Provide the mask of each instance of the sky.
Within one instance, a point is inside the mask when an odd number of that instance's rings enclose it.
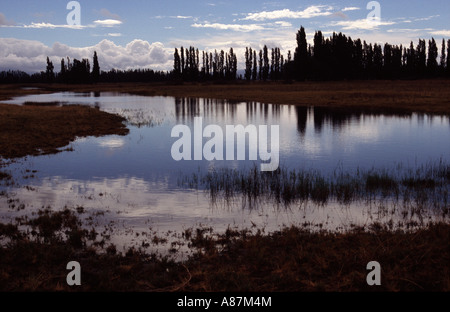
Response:
[[[385,43],[409,45],[412,40],[416,45],[419,38],[428,39],[435,38],[440,47],[443,38],[450,39],[450,0],[435,0],[419,1],[415,0],[377,1],[379,5],[359,0],[332,1],[328,0],[242,1],[225,1],[207,0],[201,1],[79,0],[79,11],[66,0],[12,1],[0,0],[0,70],[13,69],[31,73],[45,70],[47,55],[52,60],[58,72],[61,58],[92,58],[94,51],[98,53],[101,70],[119,69],[148,68],[156,70],[172,70],[174,47],[193,45],[201,50],[210,51],[233,48],[238,56],[241,69],[243,64],[245,46],[260,50],[265,44],[270,48],[279,47],[285,56],[288,50],[295,51],[296,33],[301,26],[305,27],[308,43],[312,43],[315,31],[321,30],[327,38],[334,32],[341,32],[354,39],[359,38],[370,43]],[[380,19],[369,20],[374,15]],[[80,24],[75,23],[78,16]]]

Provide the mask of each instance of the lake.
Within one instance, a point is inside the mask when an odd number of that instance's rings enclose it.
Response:
[[[62,105],[82,104],[96,107],[103,111],[125,116],[130,133],[126,136],[91,137],[78,139],[71,144],[73,151],[50,155],[24,158],[10,164],[3,169],[11,172],[17,185],[0,185],[0,190],[10,195],[0,197],[1,207],[0,215],[3,220],[49,206],[57,210],[65,206],[73,208],[80,207],[93,214],[99,211],[94,225],[110,229],[114,242],[140,245],[141,239],[136,233],[149,230],[169,236],[195,226],[210,226],[220,232],[228,227],[249,228],[263,228],[270,231],[286,225],[308,224],[334,230],[347,229],[353,226],[402,219],[397,213],[381,214],[379,207],[391,204],[395,209],[399,204],[387,199],[380,204],[360,201],[344,204],[330,199],[325,206],[310,202],[285,206],[263,201],[256,207],[249,207],[238,197],[226,202],[211,201],[204,188],[182,183],[222,168],[240,170],[246,170],[261,163],[253,160],[175,161],[171,155],[172,145],[178,140],[170,135],[175,125],[185,125],[194,130],[195,117],[202,117],[203,126],[216,125],[225,129],[227,125],[279,125],[280,167],[288,169],[313,170],[324,175],[331,175],[337,171],[354,173],[360,170],[385,170],[389,171],[414,170],[424,165],[450,161],[450,120],[448,116],[433,116],[421,114],[378,114],[349,109],[344,110],[316,107],[302,107],[253,103],[232,103],[220,100],[162,97],[148,97],[114,93],[56,93],[21,97],[3,103],[22,105],[26,102],[58,102]],[[449,198],[448,183],[440,192],[438,201],[447,205]],[[18,199],[25,209],[18,210],[11,207],[11,199]],[[440,218],[440,212],[425,217],[431,219]]]

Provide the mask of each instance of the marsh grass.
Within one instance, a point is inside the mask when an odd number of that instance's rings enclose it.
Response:
[[[262,229],[254,230],[229,228],[222,233],[215,233],[212,228],[203,227],[186,229],[179,237],[193,252],[185,261],[177,261],[142,249],[130,248],[121,253],[115,245],[107,242],[102,249],[92,247],[96,236],[83,228],[82,215],[86,212],[66,207],[58,212],[45,207],[32,217],[18,219],[8,224],[0,224],[0,240],[8,242],[0,245],[0,291],[79,291],[83,292],[106,291],[134,292],[139,291],[168,292],[184,291],[197,292],[223,291],[258,292],[301,291],[450,291],[448,242],[450,237],[450,225],[443,223],[431,223],[415,231],[393,230],[388,225],[374,224],[367,228],[355,227],[343,234],[321,230],[313,232],[303,226],[290,226],[268,234]],[[375,259],[382,264],[382,286],[375,288],[366,284],[366,264]],[[79,261],[82,267],[82,286],[74,288],[66,285],[67,263],[74,260]],[[148,247],[160,242],[150,241]]]
[[[405,168],[399,165],[395,170],[371,169],[366,171],[359,169],[354,172],[346,172],[341,169],[336,170],[327,176],[316,170],[299,170],[282,167],[273,172],[261,172],[256,165],[246,170],[224,169],[215,169],[203,174],[198,171],[190,177],[186,176],[179,181],[179,186],[201,190],[207,194],[213,204],[222,201],[227,204],[235,202],[240,199],[250,208],[255,208],[260,203],[280,205],[287,207],[304,203],[309,201],[319,206],[326,206],[331,200],[343,205],[349,205],[356,202],[375,203],[388,203],[395,208],[402,203],[404,207],[410,208],[410,212],[414,213],[434,211],[444,216],[448,216],[448,209],[450,181],[448,177],[450,166],[441,160],[437,163],[424,165],[414,169]]]

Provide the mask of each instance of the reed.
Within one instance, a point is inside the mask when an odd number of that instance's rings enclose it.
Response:
[[[258,203],[267,203],[286,206],[295,205],[310,201],[319,206],[326,206],[329,201],[333,201],[346,205],[357,202],[376,202],[380,203],[389,202],[396,206],[402,203],[404,207],[408,207],[416,212],[432,209],[444,213],[448,210],[450,182],[448,175],[450,166],[442,160],[437,163],[424,165],[413,169],[400,166],[395,170],[375,169],[365,170],[359,169],[354,172],[346,172],[340,169],[327,176],[316,170],[298,169],[289,169],[282,166],[275,172],[261,172],[256,165],[248,169],[219,169],[210,171],[206,173],[197,172],[190,177],[185,177],[179,181],[180,186],[204,191],[213,203],[220,201],[227,203],[234,203],[238,198],[247,204],[252,203],[251,207],[256,207]]]

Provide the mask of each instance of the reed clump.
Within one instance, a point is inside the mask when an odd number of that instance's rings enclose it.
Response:
[[[316,170],[280,168],[273,172],[261,172],[256,165],[248,169],[215,169],[203,174],[198,172],[190,177],[185,177],[180,180],[180,186],[204,190],[214,204],[220,200],[228,204],[240,198],[253,205],[260,203],[269,203],[286,206],[303,203],[309,201],[317,205],[324,206],[333,201],[343,205],[348,205],[355,202],[383,202],[388,201],[394,204],[403,203],[406,207],[414,203],[414,208],[420,210],[432,207],[435,211],[448,211],[450,181],[448,174],[450,166],[444,161],[423,165],[413,170],[401,166],[394,170],[375,169],[365,170],[358,169],[354,172],[346,172],[341,169],[335,171],[329,175],[325,175]]]

